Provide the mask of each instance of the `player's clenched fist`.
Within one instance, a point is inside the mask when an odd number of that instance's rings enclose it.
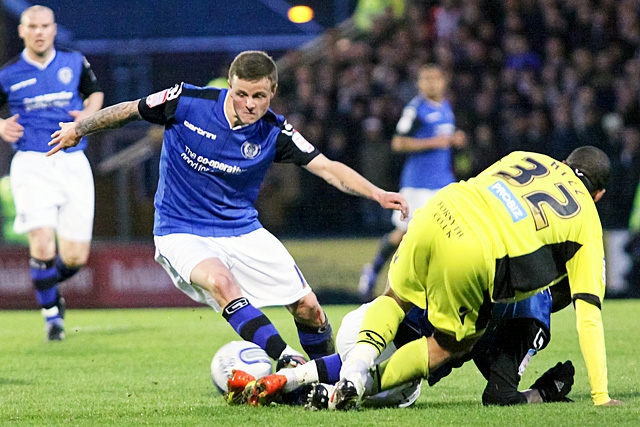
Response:
[[[18,121],[19,116],[20,115],[16,114],[5,120],[0,120],[0,136],[7,142],[12,143],[16,142],[23,136],[24,132],[24,128]]]

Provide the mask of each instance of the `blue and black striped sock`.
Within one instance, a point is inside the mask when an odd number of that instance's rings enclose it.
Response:
[[[43,261],[32,257],[29,261],[31,279],[36,292],[36,298],[39,304],[45,309],[49,309],[57,305],[60,297],[60,295],[57,284],[73,276],[79,271],[80,267],[68,267],[57,255],[55,258]]]
[[[320,327],[316,327],[305,325],[297,321],[295,323],[298,330],[298,334],[301,346],[308,355],[310,359],[317,359],[335,353],[335,344],[330,323],[325,313],[325,323]]]
[[[55,306],[58,300],[59,296],[57,284],[60,280],[60,276],[55,264],[58,257],[45,261],[39,260],[32,257],[29,261],[31,279],[36,293],[36,299],[43,309],[49,309]]]
[[[342,361],[339,354],[331,354],[333,355],[325,356],[316,360],[316,364],[318,373],[318,381],[322,383],[330,384],[334,384],[340,380],[340,372],[342,365]]]
[[[267,317],[258,309],[250,304],[246,298],[242,297],[229,302],[224,308],[222,314],[223,316],[233,328],[244,340],[252,342],[261,347],[272,359],[277,360],[286,347],[286,344],[275,327]]]

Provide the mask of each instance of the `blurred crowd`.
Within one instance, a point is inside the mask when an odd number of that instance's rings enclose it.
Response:
[[[416,71],[421,64],[435,62],[443,68],[451,81],[447,95],[456,115],[456,126],[467,133],[469,145],[456,153],[454,168],[459,179],[464,179],[480,171],[506,153],[518,149],[543,152],[561,160],[578,145],[597,145],[609,154],[615,166],[609,189],[599,208],[605,228],[626,228],[640,174],[640,0],[452,0],[430,1],[407,0],[400,14],[390,6],[350,38],[333,29],[324,34],[321,46],[311,57],[300,52],[286,54],[287,71],[281,72],[280,91],[273,104],[274,110],[286,116],[297,129],[331,158],[345,162],[382,187],[395,191],[403,158],[390,152],[390,140],[404,105],[416,94]],[[294,171],[284,168],[271,173],[272,186],[267,185],[261,203],[270,204],[262,221],[276,230],[284,226],[295,233],[295,224],[312,224],[325,231],[374,231],[390,226],[387,214],[374,206],[342,194],[304,174],[293,180]]]

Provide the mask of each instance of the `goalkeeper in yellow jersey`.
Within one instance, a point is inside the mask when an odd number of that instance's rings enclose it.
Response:
[[[605,153],[595,147],[585,146],[574,150],[564,162],[544,155],[530,152],[512,152],[474,178],[447,186],[416,213],[390,265],[387,290],[370,305],[365,314],[356,345],[343,364],[335,396],[337,409],[350,409],[358,405],[364,390],[365,378],[375,359],[394,338],[399,324],[412,307],[428,308],[428,318],[435,328],[433,336],[420,338],[400,348],[385,368],[386,385],[401,384],[416,378],[423,378],[447,361],[468,352],[484,331],[489,317],[487,307],[492,302],[505,302],[521,300],[567,277],[575,310],[580,346],[587,369],[593,402],[597,405],[613,405],[621,403],[608,395],[605,343],[600,309],[605,292],[602,228],[595,204],[603,195],[610,172],[610,162]]]

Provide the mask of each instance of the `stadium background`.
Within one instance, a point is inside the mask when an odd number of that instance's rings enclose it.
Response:
[[[187,2],[111,0],[107,1],[40,1],[55,11],[59,29],[57,45],[80,50],[88,57],[105,93],[105,106],[140,97],[182,81],[203,85],[225,74],[229,62],[240,50],[266,49],[280,65],[280,92],[272,107],[284,115],[329,157],[346,162],[380,186],[395,190],[403,158],[389,152],[390,137],[402,107],[414,93],[415,70],[422,61],[438,61],[452,78],[449,94],[460,127],[469,135],[470,145],[456,154],[455,169],[463,180],[514,148],[540,151],[562,159],[575,145],[588,144],[602,147],[613,158],[615,172],[609,191],[599,207],[606,230],[610,296],[638,296],[638,279],[624,277],[633,266],[623,247],[629,238],[628,222],[640,173],[640,63],[637,50],[640,43],[640,0],[502,1],[478,0],[330,1],[237,0],[233,2],[191,1]],[[158,152],[153,143],[153,129],[141,122],[118,130],[92,136],[87,154],[94,168],[97,201],[93,249],[88,268],[64,286],[73,307],[185,306],[194,305],[174,288],[159,266],[153,264],[151,235]],[[282,238],[373,238],[390,229],[389,214],[370,202],[346,196],[298,169],[278,164],[269,174],[257,205],[266,227]],[[27,249],[6,239],[0,248],[0,308],[35,308],[26,263]],[[16,30],[20,11],[33,2],[4,0],[0,12],[0,59],[3,63],[20,52],[22,45]],[[287,19],[287,9],[294,5],[307,5],[315,9],[314,21],[296,25]],[[120,160],[112,156],[142,139],[147,142],[137,154]],[[0,146],[0,175],[7,174],[12,151],[6,143]],[[385,4],[390,7],[375,19],[361,19]],[[359,9],[351,20],[356,7],[368,4],[373,10]],[[354,274],[361,268],[360,259],[352,267]]]

